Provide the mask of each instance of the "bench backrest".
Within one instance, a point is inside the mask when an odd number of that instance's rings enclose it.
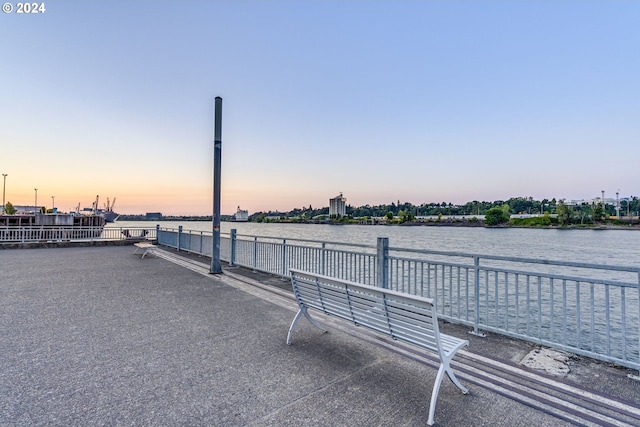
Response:
[[[291,274],[293,290],[298,304],[302,307],[313,308],[350,321],[354,323],[389,335],[395,339],[416,345],[436,352],[442,357],[436,309],[432,299],[409,295],[389,290],[292,269]]]

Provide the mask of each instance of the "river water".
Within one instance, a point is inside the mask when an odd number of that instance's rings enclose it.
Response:
[[[236,228],[238,235],[271,237],[349,243],[375,246],[378,237],[388,237],[390,247],[417,249],[529,258],[635,267],[640,265],[640,230],[546,229],[422,226],[388,226],[266,223],[241,223],[221,222],[221,233],[225,235]],[[177,228],[182,225],[185,230],[212,232],[212,223],[204,221],[162,221],[158,222],[138,221],[117,221],[106,226],[110,228],[150,228],[159,224],[161,228]]]

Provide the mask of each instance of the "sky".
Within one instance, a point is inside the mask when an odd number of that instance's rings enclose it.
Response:
[[[333,0],[311,1],[44,0],[45,12],[18,15],[15,1],[12,13],[0,13],[0,173],[7,174],[3,194],[13,205],[34,205],[37,190],[38,204],[66,211],[89,206],[99,194],[101,207],[109,197],[120,214],[211,215],[213,208],[213,121],[215,96],[222,97],[221,213],[233,214],[238,206],[252,212],[329,206],[328,200],[342,192],[352,206],[411,202],[415,204],[506,200],[512,197],[590,199],[601,196],[640,197],[640,1],[437,1]]]

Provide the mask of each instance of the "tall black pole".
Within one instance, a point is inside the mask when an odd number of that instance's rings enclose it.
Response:
[[[213,186],[214,190],[213,205],[213,238],[212,257],[210,269],[210,273],[215,274],[223,273],[220,261],[220,216],[221,172],[221,148],[222,144],[221,140],[222,98],[217,96],[215,99],[214,124],[214,171]]]

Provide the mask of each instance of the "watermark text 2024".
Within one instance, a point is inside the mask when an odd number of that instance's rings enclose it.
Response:
[[[15,5],[7,2],[2,4],[2,11],[6,14],[15,12],[17,14],[42,14],[46,12],[45,2],[39,3],[16,3]]]

